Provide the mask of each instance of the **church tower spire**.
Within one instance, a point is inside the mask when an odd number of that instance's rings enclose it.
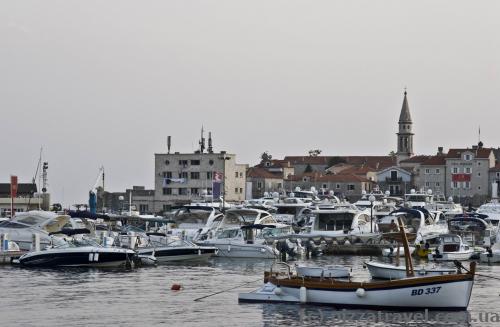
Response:
[[[410,113],[407,97],[407,92],[405,87],[403,103],[398,123],[399,127],[399,131],[397,134],[397,142],[398,146],[397,149],[397,153],[398,161],[410,158],[414,155],[413,148],[413,135],[412,128],[413,122]]]

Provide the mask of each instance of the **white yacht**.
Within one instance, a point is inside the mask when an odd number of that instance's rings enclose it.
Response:
[[[196,239],[198,235],[206,232],[213,222],[223,217],[223,214],[217,209],[210,206],[186,205],[176,210],[168,217],[175,223],[167,225],[167,233],[173,236],[178,236],[185,239],[192,240]]]
[[[493,196],[490,202],[482,205],[477,209],[476,213],[488,216],[484,219],[492,224],[492,225],[497,226],[497,229],[500,228],[500,204],[497,197],[498,191],[498,185],[496,182],[492,184],[492,192]]]
[[[360,210],[351,204],[350,206],[338,206],[332,209],[318,209],[312,210],[307,223],[300,234],[303,237],[314,237],[333,238],[348,239],[353,236],[359,241],[363,242],[378,236],[379,232],[375,219],[371,219],[369,210]]]
[[[425,208],[420,207],[416,209],[403,208],[393,211],[389,215],[379,219],[378,224],[379,230],[384,233],[398,232],[397,224],[398,218],[401,218],[404,223],[407,234],[415,236],[415,243],[418,244],[425,238],[431,235],[438,235],[449,232],[446,224],[442,224],[440,220],[442,213],[438,212],[430,213]]]
[[[30,211],[26,212],[18,213],[12,219],[0,222],[0,234],[8,234],[8,239],[18,244],[18,245],[21,250],[31,250],[33,242],[34,234],[39,235],[40,245],[42,248],[51,244],[51,238],[49,234],[60,232],[63,228],[70,229],[83,229],[86,227],[80,219],[74,219],[67,215],[44,211]]]
[[[291,197],[290,198],[286,198],[279,202],[274,204],[276,211],[274,215],[276,221],[284,223],[291,224],[300,220],[304,215],[309,213],[311,209],[312,200],[308,199]]]
[[[226,212],[222,220],[205,234],[200,236],[197,244],[201,246],[212,246],[218,248],[218,257],[262,258],[274,259],[278,255],[278,251],[265,243],[265,236],[268,230],[275,230],[276,228],[288,226],[276,222],[272,215],[265,211],[254,209],[242,208],[244,209],[231,209]]]

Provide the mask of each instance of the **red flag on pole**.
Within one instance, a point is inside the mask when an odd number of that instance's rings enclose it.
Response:
[[[17,196],[18,186],[18,180],[17,176],[11,176],[11,198],[15,198]]]

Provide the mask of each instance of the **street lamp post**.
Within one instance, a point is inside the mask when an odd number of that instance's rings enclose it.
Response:
[[[371,204],[370,208],[371,206],[370,223],[371,229],[371,233],[373,233],[373,203],[374,203],[376,199],[374,195],[370,195],[369,198],[370,204]]]

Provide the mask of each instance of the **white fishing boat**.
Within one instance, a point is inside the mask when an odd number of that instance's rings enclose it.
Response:
[[[336,307],[340,307],[401,310],[419,310],[423,309],[436,310],[466,310],[471,296],[475,273],[475,262],[471,262],[469,270],[463,271],[464,267],[460,265],[460,270],[454,274],[435,276],[416,276],[408,247],[408,243],[402,222],[399,220],[400,231],[405,249],[405,256],[406,278],[384,281],[368,281],[358,282],[349,280],[343,281],[332,278],[302,277],[292,274],[289,265],[285,271],[273,271],[273,267],[264,274],[264,286],[252,292],[238,294],[239,302],[275,302],[330,305]]]
[[[474,249],[463,243],[461,237],[457,235],[451,234],[445,234],[439,236],[438,245],[433,253],[428,254],[428,260],[439,261],[453,261],[457,260],[460,261],[469,260],[474,254]]]
[[[351,269],[347,267],[338,265],[333,265],[322,267],[312,266],[296,265],[295,268],[298,277],[302,277],[335,278],[345,278],[350,277]]]
[[[199,246],[186,240],[177,239],[162,245],[158,244],[154,245],[150,245],[147,247],[138,248],[136,251],[139,257],[144,264],[148,264],[155,259],[154,263],[170,262],[175,261],[202,261],[207,260],[211,257],[216,255],[217,251],[216,247]]]
[[[372,261],[364,263],[371,274],[372,278],[385,279],[402,279],[406,278],[406,267]],[[422,265],[421,267],[415,269],[415,276],[437,276],[453,274],[457,273],[457,269],[453,268],[445,268],[433,266]]]

